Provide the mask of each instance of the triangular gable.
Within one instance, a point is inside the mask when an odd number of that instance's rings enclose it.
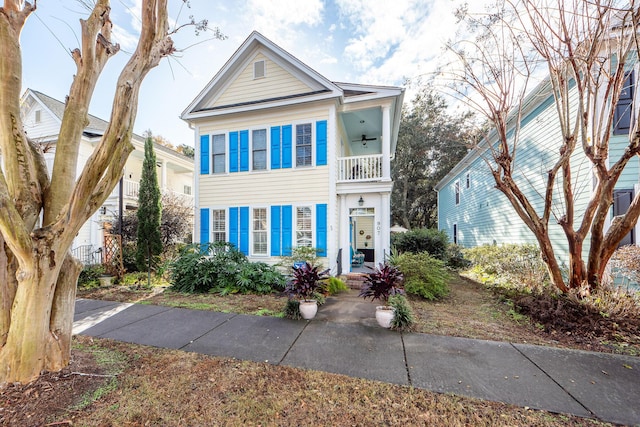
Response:
[[[286,102],[294,103],[312,100],[341,96],[343,91],[336,85],[260,34],[254,31],[181,115],[186,120],[194,118],[249,109],[262,108],[275,104]],[[265,61],[264,77],[254,77],[254,64],[258,61]]]

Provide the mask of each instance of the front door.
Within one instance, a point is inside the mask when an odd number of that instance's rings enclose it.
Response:
[[[362,254],[364,262],[369,263],[375,263],[375,208],[355,208],[350,210],[350,244],[354,255]],[[356,266],[357,262],[351,264]]]

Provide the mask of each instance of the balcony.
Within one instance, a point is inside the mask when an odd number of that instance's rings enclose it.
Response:
[[[338,175],[337,180],[338,183],[351,182],[363,182],[380,181],[384,179],[390,179],[390,176],[384,176],[383,169],[383,154],[374,154],[370,155],[345,157],[339,157],[337,171]]]
[[[123,179],[123,196],[126,201],[128,199],[137,202],[139,194],[139,182]],[[182,192],[178,192],[168,188],[162,188],[162,194],[166,194],[175,196],[183,199],[187,204],[193,204],[193,196]],[[110,196],[117,199],[119,192],[119,188],[117,184]]]

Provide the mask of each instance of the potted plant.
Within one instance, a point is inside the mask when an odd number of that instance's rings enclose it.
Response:
[[[384,305],[376,306],[376,319],[379,325],[385,328],[390,328],[394,315],[395,309],[387,304],[389,296],[403,293],[401,287],[403,280],[403,275],[397,267],[386,263],[382,263],[371,272],[368,273],[366,279],[363,283],[359,296],[384,302]]]
[[[290,297],[299,299],[299,307],[300,313],[304,319],[308,320],[314,318],[317,312],[317,300],[314,299],[315,294],[321,291],[325,284],[325,280],[329,278],[328,269],[320,272],[318,266],[313,266],[307,261],[302,264],[293,266],[293,276],[286,286],[285,291]]]

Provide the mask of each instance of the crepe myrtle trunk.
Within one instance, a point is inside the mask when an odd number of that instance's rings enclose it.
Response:
[[[98,78],[107,60],[120,49],[112,43],[109,0],[96,0],[88,18],[81,20],[81,46],[71,54],[77,68],[65,107],[58,140],[52,175],[50,181],[42,150],[24,133],[21,112],[21,69],[20,32],[36,6],[21,0],[4,0],[0,13],[0,149],[2,153],[0,173],[0,385],[12,382],[26,383],[34,379],[43,371],[56,371],[69,364],[76,286],[81,266],[71,255],[69,250],[79,229],[104,202],[119,180],[128,156],[133,149],[131,138],[140,87],[145,76],[161,59],[174,51],[173,43],[167,33],[168,25],[166,0],[142,0],[142,27],[138,46],[123,69],[118,80],[109,125],[85,165],[77,165],[77,156],[84,128],[88,122],[87,109]],[[76,176],[78,166],[83,168]]]

